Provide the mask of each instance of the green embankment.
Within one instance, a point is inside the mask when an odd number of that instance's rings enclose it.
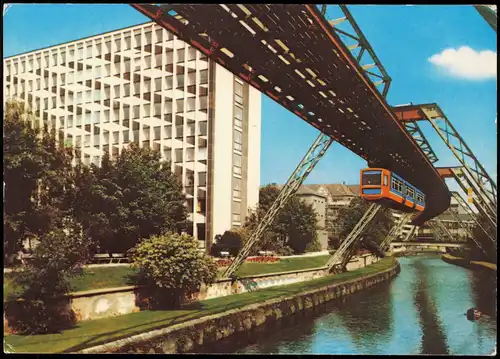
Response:
[[[132,285],[129,277],[136,272],[131,267],[125,266],[118,266],[114,267],[96,267],[84,269],[84,274],[71,280],[73,291],[85,291],[95,289],[111,288]],[[236,272],[239,277],[261,274],[274,273],[322,267],[326,264],[330,256],[326,255],[314,257],[301,257],[282,259],[276,263],[259,263],[247,262]],[[4,300],[13,289],[8,273],[4,275]],[[221,276],[225,269],[220,269]]]
[[[84,348],[94,346],[133,335],[169,326],[201,317],[218,313],[275,298],[289,296],[310,290],[380,272],[389,268],[394,264],[395,258],[387,257],[367,267],[333,276],[328,276],[310,281],[259,290],[252,292],[211,299],[191,304],[180,310],[160,311],[145,311],[109,318],[78,322],[76,327],[57,334],[33,335],[22,336],[18,335],[9,335],[4,338],[5,351],[47,353],[74,352]]]

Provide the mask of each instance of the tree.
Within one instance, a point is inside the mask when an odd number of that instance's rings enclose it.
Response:
[[[5,188],[4,201],[4,260],[9,261],[9,257],[16,253],[20,249],[22,241],[31,234],[26,220],[34,213],[36,205],[34,199],[38,179],[42,177],[43,167],[43,159],[40,151],[41,147],[39,135],[39,131],[30,124],[32,123],[24,119],[31,114],[25,109],[24,104],[15,102],[6,102],[4,117],[4,166],[3,171]]]
[[[77,196],[79,205],[76,213],[84,225],[85,233],[98,243],[101,250],[108,253],[117,252],[125,252],[137,244],[140,239],[160,234],[165,231],[176,231],[178,223],[186,221],[185,196],[182,192],[182,184],[179,178],[170,171],[170,163],[161,164],[159,153],[150,149],[138,147],[134,142],[126,149],[122,150],[116,161],[112,161],[107,154],[103,157],[101,167],[93,166],[89,169],[80,168],[78,177],[79,189]]]
[[[254,253],[260,250],[268,250],[280,252],[287,252],[291,250],[295,253],[304,253],[304,251],[315,250],[320,246],[317,240],[317,221],[316,214],[312,206],[305,203],[295,196],[292,196],[285,205],[278,213],[273,222],[253,248]],[[259,204],[256,210],[250,211],[249,215],[246,220],[245,225],[249,232],[253,232],[262,219],[265,214],[279,195],[280,190],[274,183],[261,188],[259,194]]]
[[[155,235],[143,240],[129,251],[133,268],[139,269],[140,283],[150,285],[160,290],[153,294],[157,305],[166,304],[172,304],[177,305],[182,303],[182,299],[186,296],[197,292],[203,283],[210,286],[216,279],[217,269],[212,259],[199,250],[197,240],[186,234],[181,235],[171,232],[163,235]],[[170,303],[161,302],[161,298],[170,299]]]
[[[362,242],[358,242],[357,249],[364,248],[372,251],[375,246],[381,243],[390,230],[393,225],[393,216],[388,208],[382,207],[372,220],[369,226],[363,234],[364,238]],[[359,197],[353,199],[347,207],[340,211],[337,220],[340,221],[342,228],[339,235],[341,241],[343,241],[350,233],[369,207],[371,203]]]
[[[53,229],[61,226],[63,221],[67,219],[71,214],[74,201],[74,171],[71,163],[73,159],[72,150],[60,146],[55,130],[49,131],[46,125],[42,130],[35,126],[31,112],[21,102],[6,102],[4,117],[4,178],[5,186],[4,209],[4,255],[6,260],[20,249],[22,242],[44,234]]]

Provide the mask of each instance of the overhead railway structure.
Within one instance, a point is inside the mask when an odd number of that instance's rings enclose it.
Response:
[[[427,198],[425,210],[413,219],[413,224],[419,225],[445,211],[450,204],[450,194],[444,182],[420,147],[404,128],[390,107],[328,22],[314,5],[223,5],[172,5],[133,4],[132,6],[243,79],[322,132],[368,161],[369,166],[386,168],[397,173],[421,190]]]

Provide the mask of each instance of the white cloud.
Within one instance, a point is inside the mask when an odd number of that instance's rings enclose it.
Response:
[[[497,53],[489,50],[481,51],[476,51],[466,46],[462,46],[457,50],[453,48],[448,48],[439,53],[432,56],[428,59],[431,63],[443,69],[449,74],[455,77],[476,80],[496,78],[497,72]]]

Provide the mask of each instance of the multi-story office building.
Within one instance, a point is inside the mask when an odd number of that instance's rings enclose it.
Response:
[[[134,26],[14,56],[4,59],[4,99],[17,98],[30,106],[38,120],[61,132],[65,141],[80,149],[83,163],[99,165],[103,154],[107,151],[113,159],[132,141],[159,151],[163,161],[171,161],[171,170],[180,176],[186,194],[189,219],[192,223],[188,231],[200,240],[200,245],[210,245],[216,235],[241,224],[247,214],[247,208],[258,204],[260,169],[261,93],[155,23],[149,22]]]

